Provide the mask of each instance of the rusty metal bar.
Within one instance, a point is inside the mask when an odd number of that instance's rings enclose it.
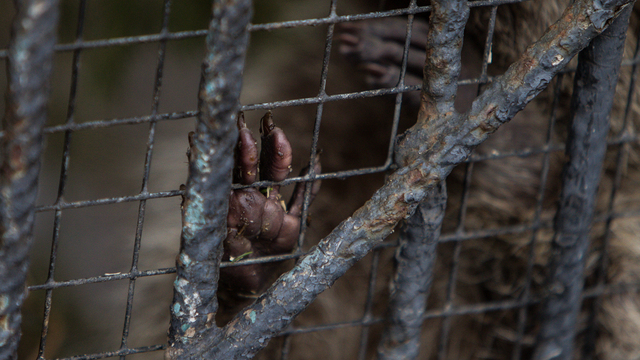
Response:
[[[567,144],[566,154],[568,159],[563,171],[563,183],[558,212],[555,219],[555,235],[552,242],[552,249],[547,286],[550,292],[543,305],[541,316],[541,325],[534,354],[534,360],[561,359],[572,359],[577,317],[582,304],[581,298],[584,282],[584,268],[589,242],[589,234],[606,148],[606,143],[609,127],[609,115],[612,107],[630,14],[633,6],[628,6],[604,33],[595,38],[579,56],[579,62],[574,82],[574,90],[571,103],[571,109],[573,116]]]
[[[608,25],[608,21],[615,17],[631,1],[621,0],[604,3],[597,1],[582,0],[572,3],[560,20],[554,24],[540,40],[530,47],[514,65],[486,89],[474,103],[469,113],[455,117],[445,116],[452,121],[443,123],[439,117],[433,124],[422,119],[408,131],[399,147],[401,159],[413,159],[389,177],[385,185],[366,203],[300,260],[294,269],[280,277],[257,301],[235,317],[222,331],[223,336],[212,343],[211,347],[194,354],[192,358],[250,358],[266,345],[270,339],[282,330],[322,292],[330,286],[355,263],[391,233],[398,221],[409,216],[432,188],[446,177],[453,167],[468,157],[472,149],[483,141],[502,124],[509,120],[548,85],[550,79],[561,71],[568,62]]]
[[[389,359],[414,359],[418,357],[420,344],[420,337],[422,324],[433,276],[433,269],[436,258],[436,250],[447,200],[446,183],[443,181],[436,186],[426,200],[420,204],[413,215],[401,227],[399,238],[399,246],[395,254],[396,266],[389,306],[389,312],[390,324],[386,326],[382,339],[378,347],[378,358],[382,360]]]
[[[47,117],[46,108],[49,97],[50,80],[53,64],[53,50],[56,39],[56,31],[58,19],[58,0],[24,0],[15,2],[17,12],[13,22],[11,40],[8,52],[8,89],[6,97],[6,111],[2,124],[5,135],[0,141],[2,164],[0,173],[0,360],[17,359],[17,350],[20,337],[21,307],[26,295],[25,282],[29,263],[28,254],[32,243],[40,161],[43,145],[42,133]]]
[[[567,65],[571,58],[588,45],[631,0],[620,0],[604,3],[592,0],[577,0],[567,9],[561,19],[513,65],[503,76],[496,79],[473,104],[468,114],[450,113],[449,83],[446,79],[434,78],[433,82],[440,82],[443,86],[434,89],[431,96],[436,102],[423,101],[422,112],[417,124],[407,132],[398,147],[401,168],[389,177],[385,185],[366,203],[300,260],[294,269],[280,277],[255,303],[244,310],[220,331],[209,320],[210,329],[196,333],[199,341],[196,347],[181,347],[185,352],[169,351],[169,358],[211,358],[234,359],[251,358],[282,330],[322,292],[328,288],[353,265],[391,233],[397,222],[411,215],[433,187],[445,178],[454,166],[467,158],[473,148],[483,141],[501,125],[509,120],[548,85],[549,81]],[[189,335],[199,328],[193,325],[208,325],[203,317],[212,315],[214,307],[194,308],[193,304],[200,306],[202,299],[180,295],[195,285],[190,278],[179,278],[176,283],[176,297],[195,301],[187,304],[179,299],[176,303],[192,306],[192,319],[180,335],[174,327],[171,340],[174,347],[180,341],[191,342],[181,335]],[[452,26],[443,28],[445,39],[462,30],[465,24],[460,20],[468,9],[462,2],[453,2],[456,6],[447,7]],[[189,209],[197,199],[187,189],[186,198],[185,218],[190,219]],[[194,267],[191,253],[188,258],[179,258],[179,266],[185,268]],[[449,59],[454,59],[459,46],[442,47]],[[193,255],[209,254],[218,243],[202,243],[203,251]],[[209,273],[214,279],[199,285],[208,288],[216,280],[215,273]],[[453,75],[431,70],[433,77]],[[222,231],[219,223],[211,225],[212,231]],[[220,199],[220,208],[226,209],[226,199]],[[195,142],[191,152],[196,153],[201,150]],[[198,170],[197,165],[192,162],[191,171]],[[215,291],[204,291],[205,295],[215,295]],[[183,238],[183,243],[191,242],[193,238]],[[188,309],[173,307],[174,312]],[[182,317],[188,319],[189,315],[183,312]]]
[[[389,322],[386,326],[381,340],[378,345],[377,353],[379,359],[409,359],[416,358],[419,353],[421,327],[431,284],[436,255],[436,250],[447,200],[446,182],[442,181],[431,191],[426,200],[421,203],[414,214],[401,225],[399,237],[399,246],[396,251],[395,258],[395,275],[391,284],[391,296],[389,304]],[[401,74],[401,85],[404,85],[404,78],[413,22],[413,15],[409,15],[408,21]],[[398,94],[396,101],[396,111],[394,115],[394,120],[399,117],[401,98],[403,94]],[[410,6],[416,6],[416,2],[412,1]]]
[[[234,0],[228,1],[214,0],[212,10],[213,14],[206,41],[207,50],[203,64],[199,96],[199,111],[195,132],[190,136],[189,173],[186,188],[183,197],[183,223],[180,254],[177,259],[177,277],[174,283],[174,298],[171,310],[171,324],[169,332],[169,348],[166,353],[167,359],[186,359],[210,345],[202,339],[218,336],[220,332],[215,323],[215,315],[219,305],[216,297],[222,251],[222,243],[227,234],[226,218],[234,164],[233,153],[237,138],[236,116],[238,112],[244,62],[248,41],[248,27],[252,12],[250,0]]]

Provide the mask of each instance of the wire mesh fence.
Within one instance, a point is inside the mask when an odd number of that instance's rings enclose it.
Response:
[[[52,78],[35,220],[35,237],[27,283],[29,292],[23,311],[20,357],[91,359],[112,357],[161,358],[166,348],[176,256],[180,251],[181,205],[187,174],[187,137],[199,112],[197,103],[211,4],[163,1],[94,1],[60,1],[60,18]],[[221,263],[222,268],[270,262],[291,265],[361,206],[398,166],[396,136],[415,123],[417,104],[411,99],[422,87],[411,79],[412,39],[420,39],[420,28],[432,9],[425,4],[395,2],[327,1],[298,2],[255,2],[240,102],[248,125],[255,134],[266,109],[291,140],[294,174],[320,156],[323,172],[291,177],[277,184],[284,186],[321,179],[324,185],[312,204],[308,190],[302,208],[298,245],[293,252]],[[549,297],[563,292],[546,280],[554,265],[554,224],[560,201],[562,157],[570,130],[569,87],[577,61],[551,81],[548,89],[506,128],[500,130],[450,175],[446,196],[436,204],[444,220],[429,249],[406,250],[406,258],[425,253],[433,276],[419,292],[427,304],[417,316],[421,358],[540,358],[540,334],[548,310]],[[590,250],[585,256],[585,286],[572,301],[583,305],[577,314],[575,352],[581,358],[639,358],[637,336],[640,332],[639,268],[635,264],[640,223],[638,108],[635,80],[638,61],[634,12],[620,72],[602,176],[593,214],[576,216],[591,221]],[[392,256],[410,229],[374,245],[372,253],[352,268],[290,324],[258,356],[265,358],[373,358],[378,344],[404,330],[384,331],[395,313],[386,306],[400,295],[387,289],[394,276]],[[463,51],[463,68],[471,62],[473,70],[460,76],[458,98],[484,90],[506,70],[501,57],[519,56],[529,40],[517,37],[522,30],[538,38],[534,24],[553,21],[557,4],[544,3],[540,8],[522,1],[473,1],[465,43],[476,58]],[[0,62],[7,66],[13,4],[1,1]],[[372,36],[357,26],[390,19],[402,19],[402,36]],[[375,49],[383,49],[372,63],[358,58],[356,67],[348,59],[353,45],[351,36],[362,36],[355,44],[373,41]],[[251,185],[233,184],[232,189],[273,187],[274,181],[259,181]],[[541,15],[527,20],[532,7]],[[11,77],[0,77],[3,90]],[[470,101],[455,108],[466,112]],[[511,43],[514,55],[503,49]],[[293,191],[283,187],[286,199]],[[574,197],[569,207],[578,208]]]

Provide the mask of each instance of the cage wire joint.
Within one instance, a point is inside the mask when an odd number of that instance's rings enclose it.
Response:
[[[247,0],[214,1],[213,16],[207,41],[207,48],[200,94],[200,111],[195,134],[192,138],[189,177],[185,194],[181,250],[178,258],[170,334],[170,348],[166,354],[168,359],[250,359],[284,329],[322,292],[391,233],[399,221],[409,217],[435,186],[446,178],[454,166],[465,160],[474,148],[510,119],[545,88],[576,54],[584,48],[616,18],[625,7],[632,6],[632,0],[576,0],[566,9],[561,18],[502,75],[484,89],[467,113],[459,114],[452,107],[456,86],[452,75],[459,73],[461,38],[469,11],[466,0],[433,0],[434,19],[429,31],[431,42],[425,67],[425,82],[418,122],[402,136],[396,149],[399,168],[369,200],[349,218],[344,221],[298,262],[294,268],[280,277],[267,291],[223,328],[215,327],[216,291],[222,244],[226,231],[226,214],[233,162],[232,150],[236,139],[234,125],[251,3]]]

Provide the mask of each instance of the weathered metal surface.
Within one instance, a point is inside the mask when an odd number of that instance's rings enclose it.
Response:
[[[213,4],[213,16],[206,41],[207,50],[203,65],[199,96],[199,111],[195,131],[190,138],[189,173],[183,201],[183,223],[180,254],[177,259],[177,277],[174,283],[174,298],[171,310],[171,324],[167,357],[176,359],[190,358],[192,351],[206,338],[219,335],[220,331],[215,324],[215,316],[218,306],[216,295],[222,251],[222,243],[227,234],[226,217],[234,163],[233,151],[236,144],[238,133],[236,125],[245,55],[248,42],[248,27],[251,16],[251,0],[222,1],[216,0]]]
[[[432,272],[435,260],[437,244],[446,205],[447,197],[445,181],[441,181],[429,191],[425,199],[414,214],[404,222],[401,228],[399,248],[396,253],[396,271],[392,286],[392,291],[389,308],[390,323],[385,329],[382,340],[378,348],[378,359],[411,359],[418,358],[422,320],[432,279]],[[447,122],[457,115],[454,108],[458,79],[461,69],[461,53],[465,26],[470,12],[467,1],[462,0],[453,1],[433,1],[427,37],[423,82],[418,122],[414,129],[437,127],[438,123]],[[396,151],[396,162],[401,165],[407,165],[422,155],[405,145],[403,141],[413,135],[410,129],[400,138]]]
[[[53,50],[56,39],[56,30],[58,18],[58,0],[25,0],[15,2],[17,13],[12,26],[12,35],[8,53],[8,89],[6,97],[6,110],[3,120],[3,128],[5,135],[0,141],[2,164],[0,174],[0,359],[17,359],[17,350],[20,337],[21,307],[26,295],[25,281],[29,263],[28,256],[32,241],[40,161],[43,145],[42,131],[47,117],[46,108],[49,97],[49,85],[53,62]]]
[[[535,360],[564,359],[573,359],[573,345],[577,327],[577,317],[580,310],[584,278],[584,268],[590,240],[589,233],[606,149],[609,126],[609,115],[612,107],[631,9],[630,5],[612,24],[607,30],[593,40],[589,46],[579,54],[579,62],[574,81],[574,90],[571,103],[572,119],[566,150],[567,160],[563,172],[563,183],[558,212],[555,219],[555,235],[553,239],[547,286],[549,294],[543,304],[540,330],[534,355]]]
[[[389,323],[385,329],[382,340],[378,348],[378,358],[382,360],[407,359],[417,359],[419,352],[421,331],[427,300],[433,277],[433,270],[436,258],[436,251],[447,200],[446,182],[443,181],[433,188],[425,201],[420,204],[413,215],[400,227],[399,246],[395,254],[396,267],[389,304]]]
[[[467,1],[435,1],[432,5],[432,11],[429,22],[430,27],[427,38],[424,76],[418,120],[418,124],[400,136],[396,150],[396,163],[402,166],[406,166],[414,161],[416,157],[424,156],[423,152],[415,150],[414,143],[419,142],[439,143],[444,141],[444,137],[452,133],[446,130],[449,124],[455,124],[459,115],[455,112],[454,105],[458,79],[461,68],[461,52],[464,34],[464,29],[469,16],[469,9]]]
[[[391,233],[398,222],[410,216],[435,185],[444,180],[454,166],[467,158],[470,152],[501,125],[509,120],[548,85],[549,81],[581,50],[615,18],[630,0],[608,1],[578,0],[567,9],[560,20],[550,28],[541,40],[532,45],[508,71],[485,89],[466,114],[456,114],[448,104],[452,93],[447,79],[432,79],[442,84],[439,98],[433,97],[437,103],[424,105],[417,124],[405,134],[398,148],[400,169],[390,176],[384,186],[367,202],[303,257],[293,269],[279,278],[271,288],[221,330],[199,333],[197,337],[203,336],[189,354],[182,354],[184,358],[238,359],[251,358],[282,330],[322,292],[328,288],[354,264]],[[464,22],[455,20],[462,17],[467,8],[443,1],[444,6],[457,14],[452,17],[451,28],[443,29],[452,34],[461,33]],[[455,64],[445,63],[459,56],[457,46],[444,47],[443,63],[455,71]],[[194,311],[198,317],[193,323],[201,321],[202,314],[212,313]],[[452,76],[434,71],[432,76]],[[217,244],[204,246],[205,250],[212,250]],[[193,237],[184,237],[183,242],[190,242]],[[179,262],[179,273],[184,265]],[[438,116],[429,118],[435,112]],[[205,222],[201,227],[210,226]]]

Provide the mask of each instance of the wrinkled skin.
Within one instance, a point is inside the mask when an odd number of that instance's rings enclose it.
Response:
[[[305,183],[297,183],[288,205],[283,201],[278,185],[262,189],[251,187],[231,191],[227,220],[228,232],[224,244],[223,261],[232,262],[266,256],[284,254],[292,251],[297,242],[300,226],[305,187]],[[234,184],[250,185],[259,180],[279,182],[285,180],[290,172],[293,155],[290,143],[283,131],[273,123],[271,111],[262,118],[260,127],[262,148],[259,155],[257,144],[252,133],[247,127],[242,112],[238,117],[239,136],[235,156],[236,167],[234,173]],[[240,308],[259,295],[279,273],[280,262],[225,267],[220,270],[219,295],[221,308],[218,322],[224,322]],[[311,191],[311,201],[320,190],[320,181],[315,181]],[[315,174],[320,173],[321,169],[319,159],[315,160]],[[307,174],[308,169],[303,169],[301,175]]]

